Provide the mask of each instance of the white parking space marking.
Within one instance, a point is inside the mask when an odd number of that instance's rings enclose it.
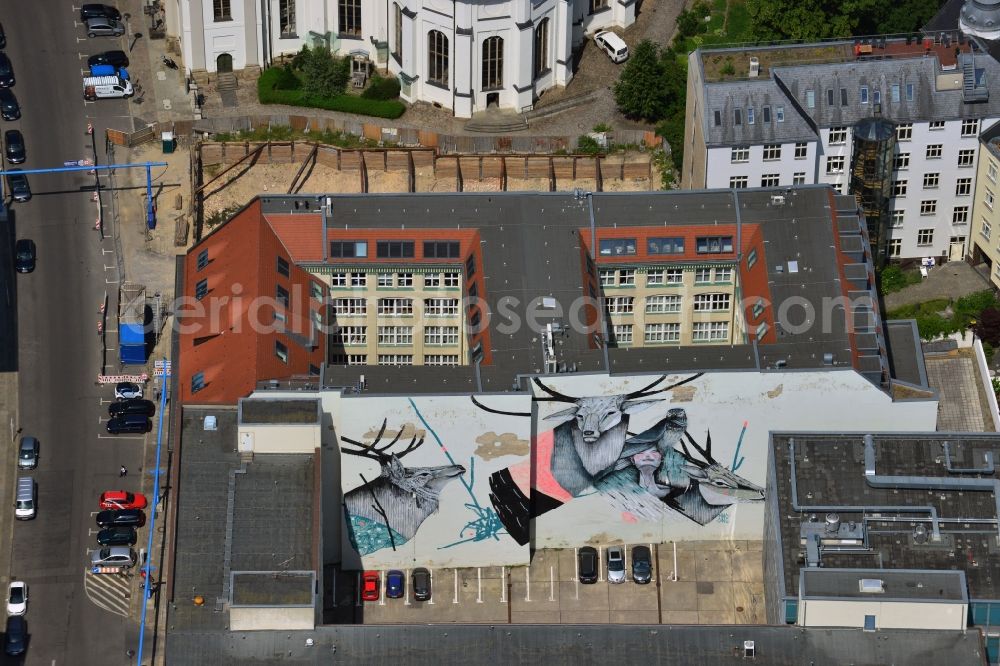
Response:
[[[356,594],[356,606],[358,607],[362,606],[362,574],[359,570],[356,575],[357,575]]]
[[[530,595],[530,567],[525,567],[526,591],[525,602],[531,602]]]
[[[501,566],[501,603],[506,603],[506,567]]]
[[[478,588],[477,603],[483,603],[482,596],[482,587],[481,568],[477,566],[477,578]]]
[[[379,605],[384,607],[385,603],[386,592],[387,592],[385,583],[386,577],[385,571],[381,571],[379,572],[381,584],[380,586],[382,591],[379,597]]]
[[[105,435],[99,434],[96,436],[100,439],[131,440],[144,440],[144,437],[140,437],[119,435]]]
[[[454,591],[453,604],[459,604],[458,597],[458,578],[457,569],[453,570],[454,576]]]
[[[603,573],[604,560],[603,551],[603,546],[598,546],[598,560],[597,564],[599,579],[598,577],[598,582],[604,582]]]
[[[409,596],[409,585],[405,583],[411,582],[411,570],[407,569],[403,571],[405,575],[404,582],[404,605],[410,605]]]
[[[549,601],[555,601],[554,591],[555,590],[554,567],[550,565],[550,594]]]
[[[434,578],[433,569],[428,569],[429,573],[430,580],[430,584],[431,598],[426,602],[430,605],[434,605],[434,592],[433,594],[434,586],[433,587]]]

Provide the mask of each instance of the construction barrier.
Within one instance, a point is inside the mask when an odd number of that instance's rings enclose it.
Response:
[[[103,384],[114,384],[124,382],[144,383],[148,381],[149,375],[145,373],[137,375],[116,375],[112,376],[102,375],[98,375],[97,378],[98,383]]]

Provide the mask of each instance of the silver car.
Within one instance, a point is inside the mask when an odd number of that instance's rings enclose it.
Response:
[[[610,546],[607,551],[608,561],[608,579],[610,583],[621,583],[625,581],[626,577],[626,570],[624,558],[624,552],[622,546]]]
[[[117,566],[127,568],[133,566],[136,562],[136,554],[134,550],[126,546],[108,546],[92,552],[92,566]]]
[[[87,31],[88,37],[92,38],[100,36],[110,36],[117,37],[124,34],[125,28],[122,22],[114,19],[103,17],[88,18],[85,23]]]

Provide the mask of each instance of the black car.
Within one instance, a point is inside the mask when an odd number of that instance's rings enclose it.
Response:
[[[598,554],[595,548],[588,546],[579,549],[578,554],[578,573],[580,582],[586,584],[592,584],[597,582],[598,578],[598,569],[599,563]]]
[[[0,50],[0,87],[12,87],[15,83],[15,78],[11,61],[7,55]]]
[[[151,420],[146,416],[141,414],[129,414],[111,418],[108,422],[106,428],[109,434],[124,434],[128,433],[143,434],[150,432],[152,428]]]
[[[7,619],[6,628],[5,653],[9,656],[19,656],[24,654],[26,650],[27,636],[27,624],[24,616],[9,616]]]
[[[120,50],[113,50],[96,54],[89,57],[87,62],[88,68],[99,65],[110,65],[116,68],[128,67],[130,63],[128,58],[125,52]]]
[[[34,242],[30,239],[19,239],[15,245],[15,267],[18,273],[30,273],[35,269],[36,259],[36,247]]]
[[[112,6],[101,4],[83,4],[80,9],[80,21],[85,23],[88,19],[97,18],[105,18],[117,21],[121,21],[121,14],[118,9]]]
[[[116,510],[103,510],[97,513],[96,518],[97,525],[102,528],[115,527],[142,527],[145,523],[145,515],[143,511],[138,509],[120,509]]]
[[[129,526],[106,527],[100,531],[97,536],[97,541],[100,546],[131,546],[135,545],[137,538],[136,528]]]
[[[26,202],[30,200],[32,196],[27,177],[20,169],[13,169],[8,171],[8,188],[14,201],[21,202]]]
[[[17,100],[12,91],[6,88],[0,88],[0,115],[4,120],[11,121],[18,120],[21,116],[21,111]]]
[[[413,570],[411,576],[415,601],[427,601],[431,599],[432,594],[431,579],[429,570],[425,568],[421,567]]]
[[[26,158],[26,150],[23,136],[20,130],[7,130],[4,134],[4,148],[7,161],[11,164],[19,164],[24,162]]]
[[[645,546],[636,546],[632,548],[632,576],[635,583],[640,584],[647,584],[651,581],[652,563],[650,549]]]
[[[109,416],[113,418],[128,415],[140,415],[148,417],[152,417],[155,413],[155,407],[154,403],[148,400],[136,399],[130,399],[109,404],[108,410]]]

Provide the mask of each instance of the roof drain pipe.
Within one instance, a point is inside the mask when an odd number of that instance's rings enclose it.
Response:
[[[933,490],[992,491],[996,507],[996,515],[1000,518],[1000,481],[994,478],[961,478],[939,477],[895,476],[877,475],[876,470],[876,458],[874,438],[871,434],[865,434],[864,439],[865,480],[870,486],[878,488],[904,488]],[[941,537],[935,511],[933,523],[933,541],[939,541]],[[987,462],[990,469],[992,469],[992,456]],[[1000,536],[1000,521],[998,521],[998,536]],[[983,473],[987,473],[984,468]]]

